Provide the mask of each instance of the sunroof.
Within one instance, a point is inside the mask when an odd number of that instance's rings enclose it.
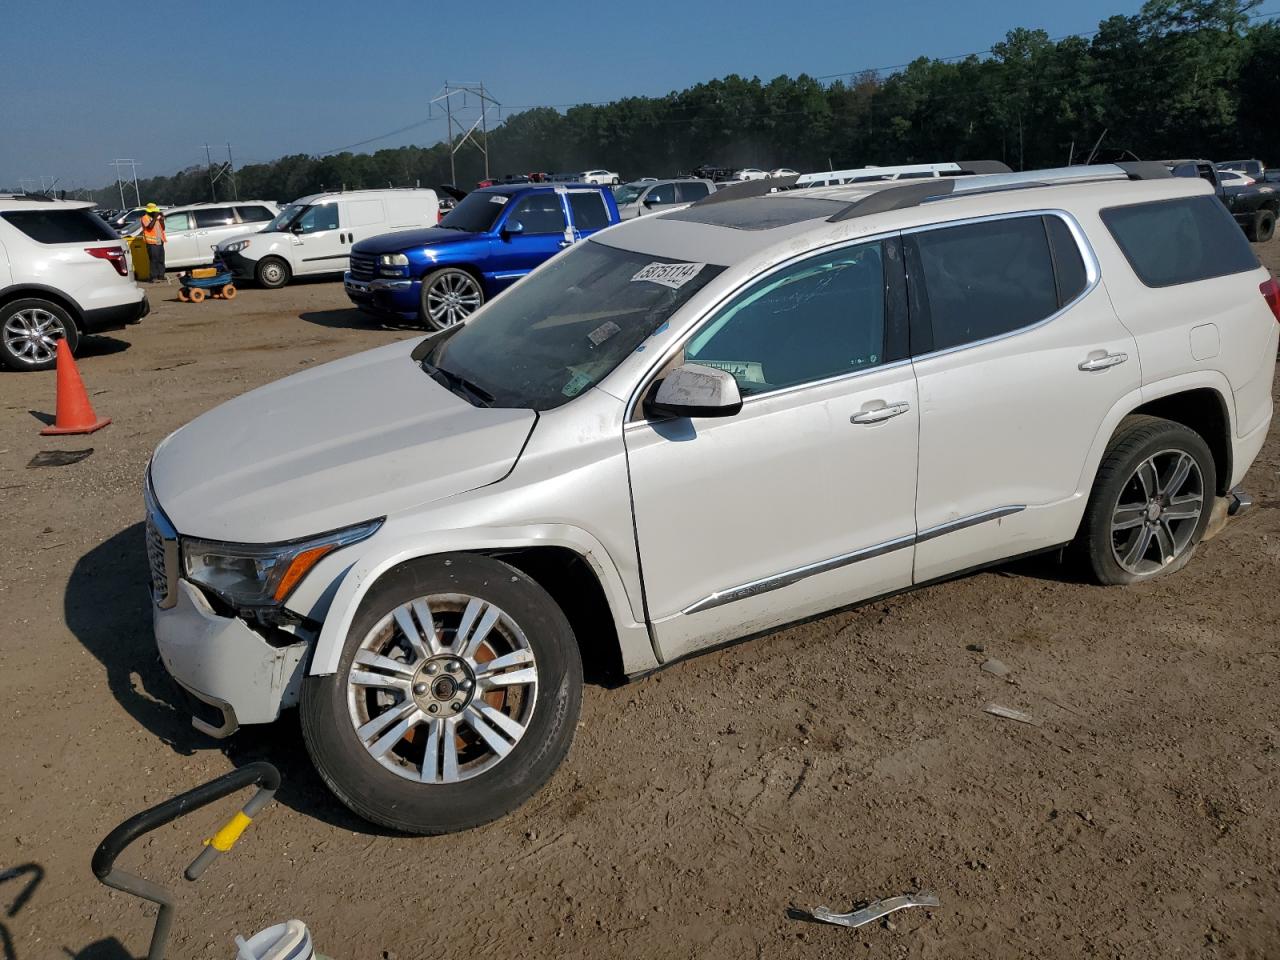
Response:
[[[745,230],[765,230],[816,219],[825,219],[845,208],[848,202],[774,194],[767,196],[747,198],[725,202],[696,205],[664,215],[664,219],[685,221]]]

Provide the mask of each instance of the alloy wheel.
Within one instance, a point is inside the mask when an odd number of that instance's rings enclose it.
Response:
[[[441,275],[431,282],[427,290],[425,302],[429,322],[437,329],[445,329],[464,319],[481,306],[481,291],[475,280],[464,272],[449,272]]]
[[[65,337],[66,332],[61,320],[50,311],[37,307],[29,307],[15,312],[5,322],[3,334],[9,355],[21,362],[32,365],[47,363],[55,357],[57,340]]]
[[[484,773],[507,757],[523,737],[534,711],[538,673],[534,653],[523,631],[502,609],[480,598],[463,594],[439,594],[419,598],[398,606],[375,625],[357,648],[346,683],[350,719],[361,744],[382,766],[408,780],[431,784],[457,783]]]
[[[1111,544],[1115,559],[1124,570],[1139,577],[1153,574],[1179,558],[1191,545],[1205,507],[1204,480],[1195,458],[1184,450],[1162,450],[1141,462],[1123,487],[1112,514],[1111,525]]]

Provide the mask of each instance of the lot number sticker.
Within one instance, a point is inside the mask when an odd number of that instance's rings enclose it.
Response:
[[[644,281],[653,282],[674,289],[678,289],[695,277],[706,264],[700,263],[664,263],[654,262],[644,267],[631,278],[631,282]]]

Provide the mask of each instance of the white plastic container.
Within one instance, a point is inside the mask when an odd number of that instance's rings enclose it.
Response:
[[[294,919],[265,929],[247,940],[237,935],[235,942],[238,948],[235,960],[316,960],[309,930],[301,921]]]

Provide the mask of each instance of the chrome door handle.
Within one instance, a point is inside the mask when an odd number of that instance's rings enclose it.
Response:
[[[850,422],[856,424],[872,424],[885,421],[903,414],[909,411],[910,405],[906,402],[898,402],[881,407],[861,412],[850,417]]]
[[[1102,357],[1084,361],[1078,365],[1078,369],[1085,372],[1089,372],[1101,370],[1116,366],[1127,361],[1127,354],[1123,353],[1116,353],[1114,354],[1108,354]]]

